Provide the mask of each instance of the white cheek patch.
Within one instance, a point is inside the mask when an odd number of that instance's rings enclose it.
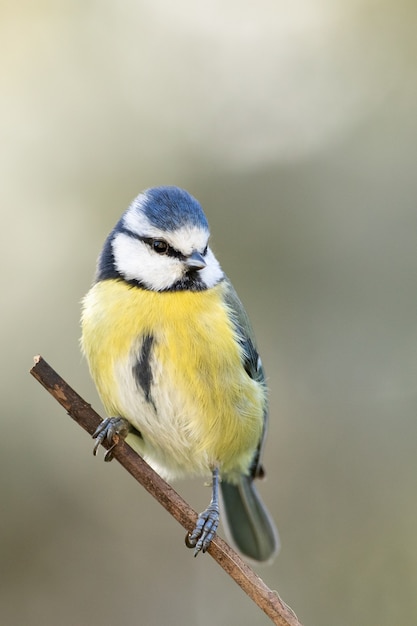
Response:
[[[148,245],[143,242],[124,233],[118,233],[115,237],[112,243],[112,247],[117,271],[127,280],[135,280],[140,282],[150,289],[159,290],[167,289],[181,278],[183,270],[181,262],[175,258],[164,255],[158,255],[152,252]]]
[[[155,253],[150,246],[136,238],[120,232],[115,235],[112,243],[112,247],[116,269],[125,280],[131,280],[140,282],[149,289],[159,291],[171,288],[176,283],[182,279],[186,270],[186,265],[179,258]],[[169,234],[166,240],[175,247],[174,241],[182,242],[181,251],[185,256],[195,250],[203,251],[207,241],[207,233],[198,229],[185,227]],[[217,284],[223,277],[223,270],[209,247],[205,256],[206,266],[199,273],[200,278],[206,288],[210,288]],[[162,235],[158,230],[159,239]],[[196,238],[196,232],[200,236]]]
[[[214,286],[223,278],[224,274],[218,262],[210,248],[208,248],[205,259],[207,265],[204,269],[200,271],[200,276],[208,289]]]

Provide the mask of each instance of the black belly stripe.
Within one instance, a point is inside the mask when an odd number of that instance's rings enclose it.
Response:
[[[154,404],[151,394],[152,376],[152,371],[150,362],[152,353],[152,347],[154,339],[152,335],[145,335],[142,344],[138,359],[133,368],[133,375],[140,390],[143,391],[146,401],[152,404]]]

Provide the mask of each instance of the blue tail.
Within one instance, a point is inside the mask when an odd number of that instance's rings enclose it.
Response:
[[[254,484],[252,477],[242,475],[237,484],[232,484],[223,479],[221,486],[226,522],[226,531],[240,552],[249,559],[262,562],[271,561],[278,551],[280,546],[278,533],[270,515],[262,502]]]

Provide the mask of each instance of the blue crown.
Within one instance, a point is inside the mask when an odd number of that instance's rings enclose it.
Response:
[[[202,208],[198,201],[186,191],[175,186],[163,186],[148,189],[136,199],[140,202],[140,208],[149,220],[149,222],[162,231],[173,231],[187,225],[195,226],[208,231],[209,229],[208,223]]]

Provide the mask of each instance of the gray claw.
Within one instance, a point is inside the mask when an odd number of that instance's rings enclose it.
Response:
[[[108,445],[112,444],[108,449],[105,455],[104,459],[107,463],[113,459],[113,451],[114,449],[121,439],[125,439],[130,430],[130,424],[125,418],[119,417],[110,417],[112,418],[107,418],[102,421],[92,436],[96,441],[93,450],[93,454],[96,455],[99,447],[103,442],[107,442]]]
[[[193,531],[186,536],[186,545],[190,548],[194,548],[194,556],[196,557],[200,551],[205,553],[216,533],[219,523],[220,516],[219,512],[219,508],[217,504],[210,504],[208,508],[199,515],[196,525]]]

